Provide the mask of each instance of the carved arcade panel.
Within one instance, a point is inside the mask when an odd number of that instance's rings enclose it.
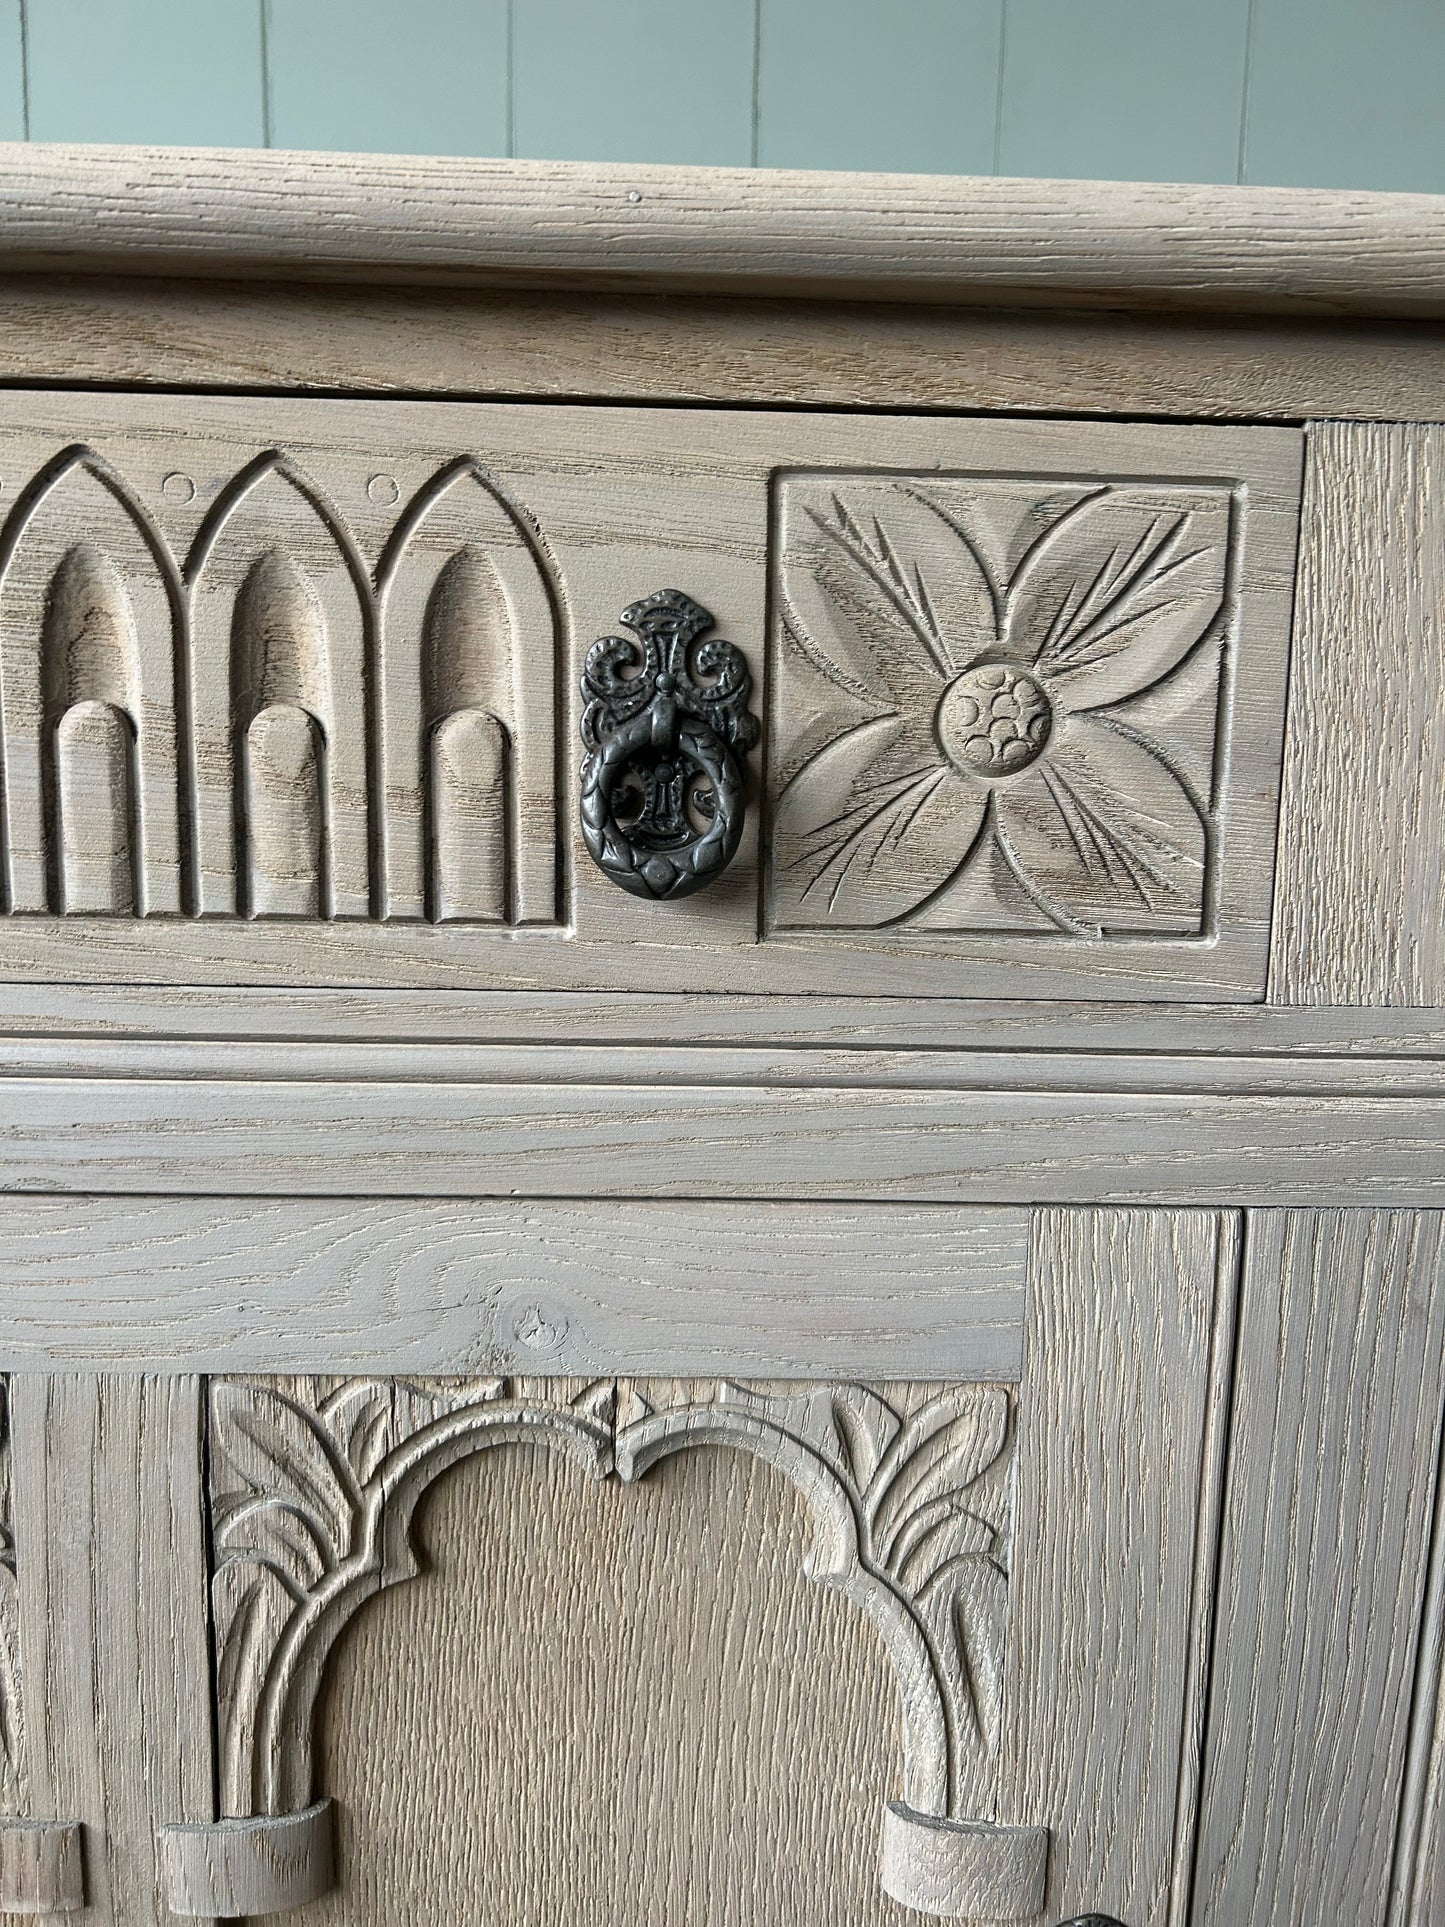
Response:
[[[1258,997],[1265,983],[1300,445],[1294,431],[729,416],[663,411],[10,395],[0,417],[0,973],[221,982],[352,982],[630,989],[692,989],[702,951],[716,989]],[[700,609],[731,645],[706,639],[664,666],[613,634],[619,609]],[[750,691],[764,740],[743,711],[736,742],[709,755],[725,694]],[[608,715],[628,721],[599,748],[592,658],[613,649]],[[644,774],[646,853],[630,849]]]

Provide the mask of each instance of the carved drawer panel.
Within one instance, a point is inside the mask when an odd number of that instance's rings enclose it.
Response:
[[[0,703],[3,707],[5,886],[0,972],[177,981],[865,991],[1258,999],[1265,985],[1300,457],[1295,430],[708,413],[703,411],[36,396],[3,399],[0,470],[11,506],[0,536]],[[694,745],[727,713],[732,762],[665,765],[644,801],[684,844],[736,845],[730,868],[684,903],[627,898],[589,858],[579,819],[583,663],[629,614],[634,630],[591,656],[588,718],[636,731],[680,607],[688,614],[666,700],[694,717]]]

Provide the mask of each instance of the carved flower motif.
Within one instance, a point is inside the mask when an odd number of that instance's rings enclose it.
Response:
[[[1078,935],[1198,932],[1203,914],[1229,527],[1229,490],[1217,486],[1019,482],[922,478],[850,485],[800,478],[788,483],[782,613],[786,643],[827,685],[824,704],[802,731],[774,821],[775,923],[793,927],[972,929],[1050,928]]]

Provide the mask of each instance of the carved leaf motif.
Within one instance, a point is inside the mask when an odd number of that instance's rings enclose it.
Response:
[[[790,773],[775,804],[771,920],[778,929],[1030,930],[1090,937],[1203,931],[1211,784],[1191,785],[1180,771],[1217,755],[1218,700],[1192,695],[1189,721],[1154,702],[1147,734],[1136,706],[1191,662],[1218,680],[1230,640],[1225,614],[1233,503],[1223,484],[1102,483],[1095,487],[948,478],[795,478],[785,486],[781,652],[828,695],[799,705],[801,741],[780,745],[775,765]],[[1135,721],[1113,713],[1133,703]]]

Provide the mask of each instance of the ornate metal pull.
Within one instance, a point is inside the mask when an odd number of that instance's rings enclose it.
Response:
[[[592,644],[580,686],[586,702],[580,729],[589,752],[582,767],[580,817],[587,848],[604,875],[634,895],[663,901],[684,897],[712,882],[734,857],[742,834],[745,806],[745,757],[758,738],[758,723],[748,710],[752,678],[737,646],[721,639],[698,640],[715,624],[712,615],[680,590],[661,590],[630,605],[619,618],[637,639],[609,636]]]
[[[1059,1927],[1124,1927],[1124,1923],[1120,1922],[1114,1917],[1098,1913],[1089,1914],[1059,1923]]]

